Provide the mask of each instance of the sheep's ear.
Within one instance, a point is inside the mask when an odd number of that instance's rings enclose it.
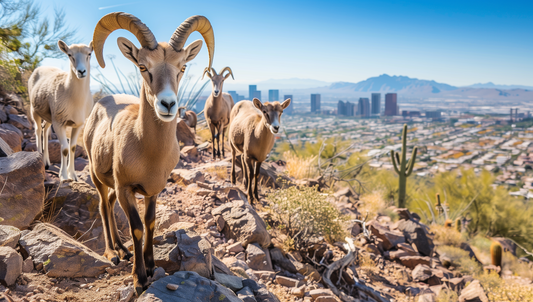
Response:
[[[125,38],[121,37],[117,38],[117,43],[119,48],[125,57],[132,61],[135,65],[139,67],[138,58],[138,54],[139,50],[132,42]]]
[[[285,100],[281,105],[282,109],[284,110],[290,105],[291,101],[291,99],[289,98]]]
[[[188,62],[194,59],[199,52],[200,52],[202,45],[202,40],[196,40],[183,49],[183,50],[185,53],[186,58],[185,61]]]
[[[262,104],[260,100],[256,98],[254,98],[252,102],[253,102],[253,104],[257,109],[262,110]]]
[[[69,48],[68,46],[64,41],[60,40],[58,42],[58,46],[60,50],[66,54],[68,54]]]
[[[93,42],[91,41],[89,45],[90,50],[91,48],[91,54],[93,51]]]

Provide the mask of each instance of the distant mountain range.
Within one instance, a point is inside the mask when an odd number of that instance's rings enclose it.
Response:
[[[366,80],[357,83],[341,82],[337,82],[330,85],[329,88],[333,90],[350,90],[356,92],[393,92],[412,91],[414,90],[434,93],[438,93],[442,91],[450,91],[458,88],[444,83],[438,83],[434,81],[422,80],[405,76],[391,76],[384,74],[377,77],[372,77]]]
[[[474,84],[467,87],[478,88],[487,88],[502,89],[506,90],[513,89],[522,89],[533,90],[533,86],[513,85],[497,85],[491,82],[489,82],[484,84],[480,83]]]

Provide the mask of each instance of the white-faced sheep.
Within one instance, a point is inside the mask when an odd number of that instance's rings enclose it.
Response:
[[[133,285],[138,294],[148,286],[147,275],[153,275],[155,266],[153,254],[153,237],[155,222],[156,198],[165,186],[171,171],[178,163],[181,151],[176,137],[177,117],[177,93],[179,84],[186,68],[185,64],[195,58],[202,46],[202,40],[197,40],[184,47],[186,41],[190,34],[196,31],[200,33],[206,42],[209,54],[209,65],[211,65],[214,51],[214,35],[210,22],[203,16],[191,16],[177,28],[169,42],[157,42],[155,37],[148,27],[133,15],[122,13],[110,13],[102,18],[95,27],[93,39],[95,54],[100,66],[105,67],[103,56],[103,46],[108,35],[117,29],[125,29],[134,34],[141,45],[140,49],[127,39],[118,37],[118,45],[124,56],[134,63],[140,70],[142,77],[140,98],[126,95],[114,95],[105,97],[97,103],[88,120],[84,134],[84,141],[89,159],[89,170],[100,197],[100,212],[103,222],[105,238],[105,249],[104,256],[115,263],[119,262],[119,256],[131,257],[131,253],[122,244],[116,227],[113,210],[116,198],[128,217],[134,248]],[[146,231],[143,245],[143,223],[136,208],[135,192],[144,195],[144,224]]]
[[[224,133],[230,122],[230,114],[234,104],[232,96],[227,93],[222,93],[223,85],[224,81],[231,75],[233,79],[233,74],[230,67],[224,67],[219,75],[212,67],[210,72],[208,67],[204,71],[204,75],[206,74],[211,79],[213,88],[211,94],[206,101],[204,109],[204,115],[212,135],[213,153],[213,159],[215,159],[217,155],[221,157],[220,146],[220,137],[222,137],[222,157],[225,157],[224,140]],[[223,75],[225,71],[229,71],[225,76]]]
[[[196,133],[197,119],[197,115],[194,111],[190,110],[186,110],[182,115],[183,110],[187,108],[185,107],[181,107],[179,108],[178,109],[178,116],[183,119],[187,126],[194,129],[194,133]]]
[[[74,161],[75,151],[78,137],[93,106],[93,101],[90,89],[90,60],[93,49],[92,43],[88,46],[81,44],[74,44],[69,46],[61,40],[57,43],[61,51],[68,55],[70,62],[69,73],[54,67],[39,67],[32,74],[28,82],[28,88],[31,107],[30,112],[34,122],[38,150],[43,153],[44,161],[47,168],[50,164],[48,149],[48,132],[52,124],[58,137],[61,148],[61,166],[59,175],[61,181],[69,180],[77,180]],[[71,127],[70,147],[67,139],[67,127]],[[44,130],[42,123],[44,119]]]
[[[255,200],[259,201],[257,182],[262,162],[265,161],[274,144],[275,136],[279,130],[283,110],[289,106],[291,100],[287,99],[281,104],[277,101],[271,103],[267,102],[263,104],[255,97],[252,101],[242,101],[236,104],[231,113],[231,121],[229,129],[229,140],[232,150],[232,163],[231,180],[234,185],[236,183],[235,170],[235,161],[237,151],[242,154],[241,161],[243,169],[243,178],[246,182],[248,197],[251,203]],[[252,188],[252,180],[254,183]]]

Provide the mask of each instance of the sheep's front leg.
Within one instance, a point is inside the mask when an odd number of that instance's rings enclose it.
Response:
[[[132,189],[128,186],[124,187],[120,186],[115,189],[117,193],[118,200],[121,206],[128,217],[134,249],[134,257],[132,273],[133,277],[133,284],[138,296],[147,288],[148,283],[142,250],[143,224],[135,206],[136,201]]]
[[[68,181],[68,177],[67,164],[69,152],[69,145],[67,139],[66,131],[66,127],[63,127],[56,123],[53,124],[53,125],[59,140],[60,145],[61,149],[60,151],[61,155],[61,165],[59,174],[61,182]]]
[[[133,256],[129,250],[124,246],[121,240],[116,224],[114,210],[116,199],[116,193],[112,188],[109,194],[109,208],[108,215],[109,227],[111,232],[111,236],[114,250],[117,251],[121,259],[129,260]]]
[[[213,159],[216,159],[216,148],[215,141],[216,137],[215,132],[216,128],[214,124],[213,123],[209,123],[208,125],[212,135],[212,143]]]
[[[43,135],[43,139],[42,144],[44,145],[43,158],[45,164],[45,168],[48,169],[51,165],[48,148],[48,141],[50,133],[51,124],[47,122],[45,122],[44,125]]]
[[[260,169],[262,162],[257,162],[256,160],[255,164],[254,181],[254,195],[257,201],[259,201],[258,188],[258,177],[260,173]]]
[[[41,153],[43,152],[43,148],[42,125],[42,121],[40,117],[34,113],[32,113],[33,118],[34,120],[34,124],[36,139],[36,143],[37,151]]]
[[[246,169],[248,173],[247,182],[247,186],[248,198],[250,202],[250,204],[253,204],[254,197],[252,189],[253,187],[252,185],[254,177],[254,167],[252,159],[246,154],[244,156],[246,160]]]
[[[77,140],[83,126],[81,126],[77,128],[72,128],[70,143],[69,157],[68,168],[68,178],[73,180],[76,181],[78,180],[75,170],[75,155],[77,143]]]
[[[145,197],[145,210],[144,223],[146,227],[146,234],[144,242],[144,249],[143,253],[144,257],[144,264],[145,262],[147,276],[153,276],[154,271],[155,267],[155,263],[153,253],[153,237],[155,225],[156,217],[156,207],[157,195],[151,196],[147,201],[147,197]]]
[[[236,183],[235,166],[236,156],[236,152],[235,148],[231,142],[230,141],[230,145],[232,150],[232,164],[231,177],[231,181],[234,186]],[[244,171],[243,168],[242,170]]]
[[[109,188],[105,185],[97,178],[91,169],[91,178],[99,194],[100,198],[99,209],[103,227],[105,244],[105,250],[103,256],[114,263],[116,266],[119,262],[119,258],[117,253],[114,248],[112,237],[112,227],[109,222],[109,214],[110,210],[109,207],[108,194]]]

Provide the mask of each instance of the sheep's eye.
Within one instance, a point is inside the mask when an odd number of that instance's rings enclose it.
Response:
[[[184,71],[185,73],[186,67],[186,65],[184,65],[181,69],[182,74]]]
[[[140,65],[139,68],[141,72],[143,72],[147,71],[147,69],[144,65]]]

